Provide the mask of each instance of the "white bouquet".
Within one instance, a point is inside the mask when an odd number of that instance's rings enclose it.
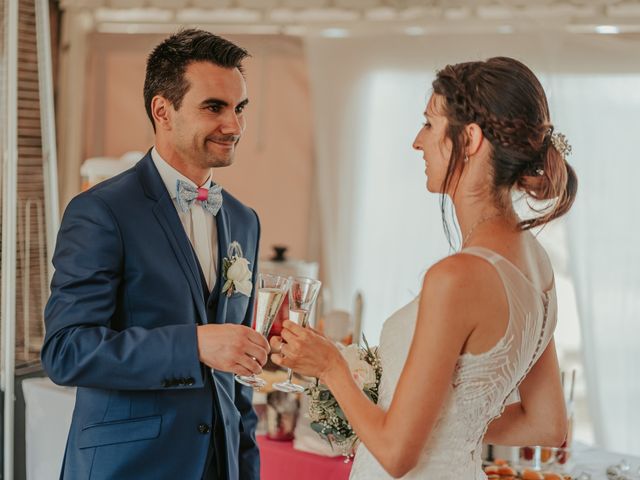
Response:
[[[356,435],[335,398],[327,386],[320,383],[317,379],[315,384],[307,388],[305,393],[310,396],[309,407],[309,416],[311,420],[311,428],[328,441],[332,447],[336,446],[347,458],[351,455],[358,439]],[[354,344],[342,348],[341,352],[347,362],[354,380],[374,404],[378,402],[378,390],[382,373],[382,368],[378,354],[377,347],[370,348],[364,337],[364,348]]]

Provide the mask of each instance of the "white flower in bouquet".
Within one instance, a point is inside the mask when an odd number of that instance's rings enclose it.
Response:
[[[360,389],[370,388],[375,385],[377,379],[375,367],[366,361],[365,358],[366,353],[358,345],[352,344],[342,349],[341,353],[346,360],[354,380]]]
[[[347,458],[350,456],[358,439],[335,398],[326,385],[321,384],[316,380],[316,384],[311,386],[304,392],[310,396],[309,407],[309,416],[312,422],[310,427],[329,442],[332,447],[336,445]],[[342,348],[341,352],[347,363],[355,382],[375,404],[378,399],[378,391],[382,370],[377,348],[370,348],[364,337],[365,346],[351,345]]]

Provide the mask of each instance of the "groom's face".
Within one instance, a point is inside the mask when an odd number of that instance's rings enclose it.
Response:
[[[232,164],[234,158],[236,147],[245,129],[246,122],[244,114],[244,109],[248,103],[245,80],[238,68],[223,68],[209,62],[194,62],[188,66],[185,72],[185,79],[188,83],[189,87],[178,110],[173,110],[171,117],[171,139],[173,146],[184,162],[200,168],[224,167]]]

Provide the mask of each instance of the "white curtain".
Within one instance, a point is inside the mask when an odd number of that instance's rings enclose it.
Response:
[[[640,210],[637,184],[640,177],[640,157],[637,140],[640,112],[640,67],[637,74],[579,75],[560,75],[554,81],[556,118],[560,118],[575,146],[575,164],[580,183],[580,194],[568,223],[571,268],[578,293],[578,302],[583,328],[585,361],[588,372],[593,416],[601,420],[595,423],[597,439],[613,450],[640,453],[640,384],[635,357],[640,349],[640,249],[638,245]]]
[[[316,181],[320,195],[324,277],[337,308],[349,308],[355,290],[364,291],[364,333],[375,344],[385,318],[419,292],[421,276],[432,263],[450,252],[442,230],[438,198],[425,191],[424,165],[419,154],[411,150],[435,71],[447,64],[505,54],[521,59],[543,78],[557,127],[568,135],[574,146],[573,162],[582,181],[575,209],[565,224],[566,232],[557,251],[566,252],[579,300],[592,416],[596,425],[597,442],[607,448],[640,454],[640,412],[633,411],[639,400],[640,378],[631,374],[635,351],[640,347],[638,254],[634,242],[640,229],[635,225],[638,204],[633,187],[640,165],[634,140],[640,115],[638,92],[640,37],[555,34],[546,32],[538,35],[465,35],[410,37],[307,38],[316,132]]]

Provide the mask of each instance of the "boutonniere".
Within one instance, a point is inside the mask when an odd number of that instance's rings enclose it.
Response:
[[[224,283],[222,291],[229,297],[235,293],[236,291],[248,297],[250,296],[253,288],[252,279],[252,273],[250,269],[248,260],[244,258],[241,246],[237,241],[232,241],[228,248],[227,256],[223,260],[223,275]]]

